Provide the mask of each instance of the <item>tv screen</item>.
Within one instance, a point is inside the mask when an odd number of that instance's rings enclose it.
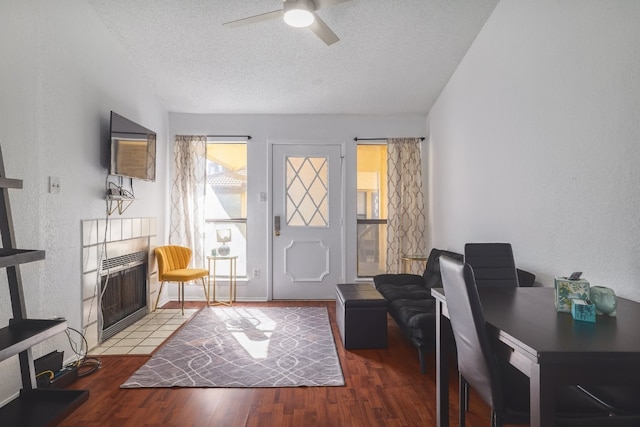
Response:
[[[156,133],[112,111],[111,110],[110,129],[110,174],[120,176],[149,181],[155,181],[156,169]]]

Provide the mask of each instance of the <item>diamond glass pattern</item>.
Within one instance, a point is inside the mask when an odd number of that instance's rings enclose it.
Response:
[[[287,157],[285,179],[287,184],[286,193],[286,217],[288,226],[296,227],[309,226],[326,227],[328,223],[328,161],[326,157]]]

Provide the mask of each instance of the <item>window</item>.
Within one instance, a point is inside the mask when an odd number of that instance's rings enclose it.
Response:
[[[386,247],[387,213],[386,207],[387,193],[387,144],[358,144],[357,149],[357,177],[356,181],[357,187],[356,209],[357,217],[357,277],[370,277],[386,272]]]
[[[247,142],[240,142],[208,141],[207,146],[207,183],[205,197],[206,202],[205,215],[205,246],[209,248],[208,255],[213,248],[221,255],[228,253],[238,256],[237,263],[237,277],[246,277],[247,219]],[[218,276],[229,276],[229,263],[218,263]]]

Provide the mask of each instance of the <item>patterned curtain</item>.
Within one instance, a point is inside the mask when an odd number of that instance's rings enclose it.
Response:
[[[192,263],[192,268],[203,268],[204,250],[204,218],[206,174],[206,146],[207,140],[206,136],[185,136],[177,135],[174,144],[174,173],[171,194],[171,205],[169,243],[173,245],[187,246],[193,250]]]
[[[387,272],[392,273],[402,272],[402,263],[401,256],[406,255],[421,255],[426,254],[426,241],[425,237],[426,223],[425,203],[422,188],[422,182],[420,144],[420,138],[395,138],[387,140],[388,160],[387,158],[388,174],[387,260]],[[422,274],[424,266],[420,271],[412,271],[413,273]]]

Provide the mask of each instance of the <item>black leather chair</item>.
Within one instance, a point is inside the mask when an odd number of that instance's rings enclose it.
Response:
[[[507,243],[468,243],[465,245],[464,262],[470,265],[474,272],[477,287],[515,287],[524,286],[528,287],[533,286],[535,279],[535,275],[529,272],[521,270],[516,268],[511,244]],[[469,394],[467,385],[462,380],[462,385],[465,397],[464,408],[468,411],[468,396]]]
[[[444,256],[440,260],[442,279],[457,352],[458,367],[461,381],[466,381],[491,408],[491,422],[493,427],[499,427],[505,424],[529,424],[529,382],[527,377],[498,357],[497,342],[490,339],[478,294],[474,272],[470,265]],[[640,417],[611,417],[609,411],[574,386],[562,386],[558,392],[558,405],[557,425],[603,426],[637,426],[640,421]],[[465,425],[464,396],[460,392],[459,418],[461,427]]]
[[[509,243],[468,243],[465,245],[464,258],[464,262],[470,265],[473,269],[478,287],[520,287],[518,273],[515,264],[512,248]]]

